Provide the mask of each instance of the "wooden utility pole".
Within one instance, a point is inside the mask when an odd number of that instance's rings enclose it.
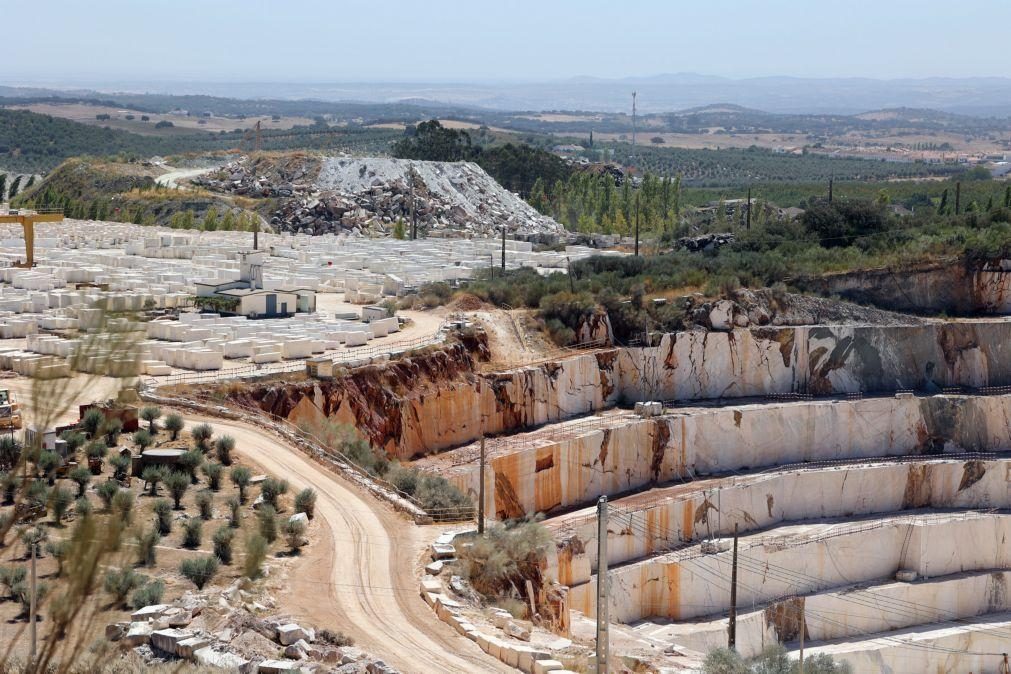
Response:
[[[750,184],[748,188],[747,199],[747,211],[746,215],[747,217],[746,226],[747,230],[750,230],[752,217],[751,208],[752,204],[751,197],[751,189]]]
[[[410,175],[410,189],[411,211],[412,228],[411,229],[411,240],[416,240],[417,236],[417,223],[416,212],[415,187],[413,166],[409,167]]]
[[[957,180],[956,184],[955,201],[955,213],[957,216],[960,212],[960,200],[961,182]]]
[[[735,651],[736,643],[736,629],[737,595],[738,555],[738,526],[736,522],[734,526],[732,560],[729,615],[728,624],[728,648]]]
[[[609,591],[607,546],[608,524],[608,504],[606,495],[599,498],[597,506],[598,529],[597,534],[598,547],[597,552],[598,559],[596,621],[596,674],[608,674],[608,643],[609,639],[608,628]]]
[[[30,632],[30,654],[29,661],[31,670],[34,670],[37,650],[37,630],[36,626],[37,602],[37,584],[36,561],[36,551],[37,541],[34,537],[31,541],[30,595],[30,606],[29,610]]]
[[[640,195],[638,191],[636,192],[635,209],[634,218],[635,240],[635,244],[634,253],[637,258],[639,255],[639,203]]]
[[[632,96],[632,144],[634,148],[636,145],[636,102],[637,92],[633,91]]]
[[[831,204],[833,200],[833,180],[834,179],[830,178],[828,188],[828,202]]]
[[[806,629],[805,624],[805,603],[801,603],[799,611],[800,615],[800,633],[799,640],[800,638],[799,659],[799,674],[804,674],[804,651],[805,633]]]
[[[478,518],[478,535],[483,537],[485,525],[485,489],[486,441],[483,431],[480,443],[479,491]]]
[[[501,269],[504,275],[506,267],[506,227],[502,225],[501,252]]]

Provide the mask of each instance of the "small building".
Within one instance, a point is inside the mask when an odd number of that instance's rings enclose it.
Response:
[[[330,379],[333,377],[334,365],[333,359],[328,357],[317,357],[306,360],[306,372],[307,376],[319,379]]]
[[[297,311],[299,297],[296,293],[287,291],[244,288],[233,288],[215,293],[216,297],[235,300],[232,310],[227,312],[245,316],[251,318],[271,318],[291,316]]]
[[[377,305],[367,305],[362,308],[361,320],[367,323],[376,320],[381,320],[390,316],[389,312],[385,306]]]
[[[263,253],[242,253],[240,267],[240,279],[213,284],[195,282],[197,293],[196,303],[199,307],[223,314],[240,315],[250,318],[267,318],[286,317],[298,313],[313,313],[316,308],[316,292],[308,288],[291,288],[265,289],[263,282]]]

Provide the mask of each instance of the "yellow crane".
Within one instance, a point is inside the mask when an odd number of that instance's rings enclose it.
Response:
[[[63,210],[52,208],[40,208],[38,209],[16,209],[0,210],[0,224],[7,223],[16,223],[21,224],[24,236],[26,252],[26,259],[22,262],[13,265],[22,268],[30,268],[34,266],[34,227],[36,223],[45,222],[61,222],[64,218]]]

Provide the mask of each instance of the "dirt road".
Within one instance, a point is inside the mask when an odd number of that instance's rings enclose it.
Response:
[[[235,436],[237,451],[276,476],[288,480],[294,490],[311,487],[319,493],[316,512],[327,524],[328,536],[305,553],[308,557],[300,567],[305,571],[292,580],[290,592],[279,600],[294,617],[352,635],[357,645],[405,673],[463,673],[515,671],[481,652],[480,648],[441,622],[419,596],[417,574],[422,547],[439,531],[430,527],[417,527],[269,433],[241,423],[188,415],[188,420],[211,423],[217,432]]]

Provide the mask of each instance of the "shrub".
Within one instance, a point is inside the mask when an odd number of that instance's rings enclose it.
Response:
[[[8,472],[2,472],[0,475],[0,490],[2,490],[2,500],[3,504],[9,504],[14,502],[14,497],[17,490],[18,481],[15,476]]]
[[[106,592],[113,596],[116,605],[123,605],[129,593],[144,583],[147,579],[141,574],[139,574],[130,568],[123,568],[119,569],[110,569],[105,573],[103,585]]]
[[[487,528],[484,538],[477,538],[469,548],[463,548],[461,556],[463,572],[477,591],[488,597],[499,597],[512,587],[522,587],[532,569],[538,569],[548,547],[551,543],[551,536],[541,524],[530,519],[503,524],[497,523]]]
[[[131,460],[129,456],[118,454],[116,454],[108,460],[113,469],[113,475],[115,480],[125,480],[129,468],[131,464]]]
[[[322,629],[317,632],[317,640],[324,644],[335,647],[349,647],[354,646],[354,639],[340,631],[334,631],[327,629]]]
[[[197,472],[198,468],[204,463],[204,454],[198,449],[195,448],[183,453],[179,459],[179,465],[183,468],[184,472],[188,475],[192,484],[198,484]]]
[[[215,442],[215,448],[217,457],[220,462],[229,467],[232,463],[231,452],[234,450],[235,444],[234,438],[226,435],[218,438]]]
[[[50,505],[55,523],[60,525],[63,519],[73,502],[75,497],[71,491],[62,487],[58,486],[52,489],[50,493]]]
[[[14,594],[21,606],[21,615],[27,615],[30,610],[31,595],[30,586],[27,582],[22,582],[14,589]],[[47,583],[41,582],[36,585],[35,597],[37,606],[41,604],[44,598],[48,595],[50,587]]]
[[[210,520],[213,516],[213,498],[211,492],[205,489],[198,492],[195,499],[196,506],[197,506],[200,518],[204,520]]]
[[[123,489],[118,491],[113,497],[111,503],[113,512],[117,514],[120,518],[121,522],[128,524],[132,521],[132,515],[134,503],[134,496],[132,492]]]
[[[158,465],[151,465],[144,468],[141,474],[141,478],[146,484],[146,486],[149,490],[149,494],[152,498],[157,495],[157,486],[159,482],[163,481],[166,475],[166,470],[164,466]]]
[[[67,455],[70,457],[74,457],[78,451],[86,442],[86,437],[82,433],[71,430],[63,432],[60,437],[66,442],[67,448]]]
[[[223,473],[223,467],[221,463],[213,463],[207,462],[202,465],[201,469],[207,478],[209,488],[214,491],[219,491],[221,487],[221,481]]]
[[[93,474],[100,474],[102,471],[102,463],[108,452],[108,448],[103,441],[94,441],[88,444],[85,451]]]
[[[71,542],[68,540],[61,540],[57,541],[47,541],[45,548],[47,554],[57,560],[58,565],[57,576],[62,576],[64,561],[70,549]]]
[[[143,407],[140,413],[141,418],[149,423],[149,432],[153,435],[157,433],[157,420],[161,417],[162,413],[159,407],[151,405]]]
[[[87,486],[90,482],[92,477],[91,473],[85,466],[79,466],[70,471],[68,478],[77,484],[78,489],[77,496],[82,497],[84,496]]]
[[[27,566],[12,566],[0,567],[0,585],[7,588],[8,597],[15,600],[14,588],[25,581],[27,577]]]
[[[253,534],[246,540],[245,551],[245,557],[243,567],[243,573],[245,577],[254,580],[260,577],[262,573],[262,565],[265,560],[267,552],[268,544],[265,538],[259,534]]]
[[[192,518],[185,521],[183,528],[184,535],[182,543],[183,547],[190,549],[196,549],[200,547],[202,536],[202,520],[197,518]]]
[[[106,510],[110,510],[114,497],[120,490],[119,486],[115,481],[107,480],[97,487],[97,492],[104,505]]]
[[[74,509],[77,515],[81,517],[86,517],[92,514],[93,508],[92,504],[86,497],[82,496],[75,501]]]
[[[409,468],[398,466],[389,472],[387,478],[390,483],[400,491],[409,496],[413,496],[416,492],[418,484],[418,472]]]
[[[208,443],[213,434],[213,428],[208,424],[204,423],[198,425],[191,430],[191,435],[195,443],[196,448],[202,452],[206,452],[208,448],[207,442]]]
[[[183,418],[177,414],[169,414],[166,418],[164,424],[165,429],[170,432],[171,441],[177,440],[179,434],[183,429],[185,425]]]
[[[216,574],[218,567],[218,560],[216,556],[211,555],[200,557],[190,558],[182,561],[180,565],[180,574],[195,584],[198,590],[202,589]]]
[[[191,482],[189,475],[177,471],[173,471],[164,477],[164,482],[170,493],[174,502],[174,507],[178,510],[182,508],[181,501],[189,487]]]
[[[143,566],[152,567],[156,565],[156,554],[157,546],[161,538],[157,525],[149,530],[138,533],[137,538],[138,554],[137,563]]]
[[[104,415],[99,409],[91,408],[85,414],[81,422],[81,426],[90,439],[95,439],[104,421]]]
[[[232,528],[239,528],[241,520],[241,511],[240,513],[241,503],[237,497],[233,496],[226,501],[226,504],[229,509],[229,526]]]
[[[703,663],[703,670],[704,674],[748,674],[750,670],[747,665],[736,651],[726,648],[718,648],[709,652]]]
[[[239,490],[239,496],[240,502],[245,502],[246,498],[246,490],[252,477],[251,471],[247,467],[241,466],[236,466],[230,472],[230,478]]]
[[[264,503],[270,506],[275,510],[279,510],[279,497],[287,492],[289,487],[287,481],[279,480],[269,477],[262,481],[260,493]]]
[[[150,431],[144,429],[140,429],[134,433],[132,437],[133,441],[142,453],[146,449],[152,445],[154,441],[154,439]]]
[[[62,465],[62,458],[57,454],[50,451],[44,451],[39,455],[38,462],[38,467],[51,486],[54,483],[56,470]]]
[[[165,499],[158,499],[153,506],[153,511],[156,516],[156,524],[159,534],[163,536],[167,535],[171,532],[172,526],[172,507],[169,501]]]
[[[123,428],[123,424],[120,419],[115,417],[105,420],[101,428],[101,433],[105,436],[105,440],[107,447],[112,447],[117,444],[119,436],[122,432]]]
[[[44,543],[48,540],[48,534],[46,530],[38,526],[34,526],[21,531],[19,536],[21,543],[26,547],[26,556],[30,555],[32,550],[33,545],[35,548],[35,552],[37,556],[42,556]]]
[[[304,536],[306,529],[306,525],[304,521],[288,519],[283,526],[283,532],[286,540],[292,553],[297,553],[304,544]]]
[[[148,582],[133,592],[130,599],[130,605],[133,610],[138,610],[147,606],[155,605],[161,603],[164,592],[164,582],[160,579],[156,579]]]
[[[474,505],[470,498],[447,480],[441,476],[425,475],[419,481],[415,496],[422,508],[431,515],[434,520],[458,520],[469,519],[474,516]]]
[[[296,495],[294,501],[294,505],[296,513],[305,513],[309,519],[313,519],[317,497],[316,491],[310,488],[305,488]]]
[[[277,537],[276,510],[271,506],[266,504],[261,506],[257,513],[259,529],[259,532],[268,543],[273,543]]]
[[[214,554],[222,564],[229,565],[232,561],[232,547],[234,536],[234,532],[229,526],[222,526],[216,530],[212,538]]]

